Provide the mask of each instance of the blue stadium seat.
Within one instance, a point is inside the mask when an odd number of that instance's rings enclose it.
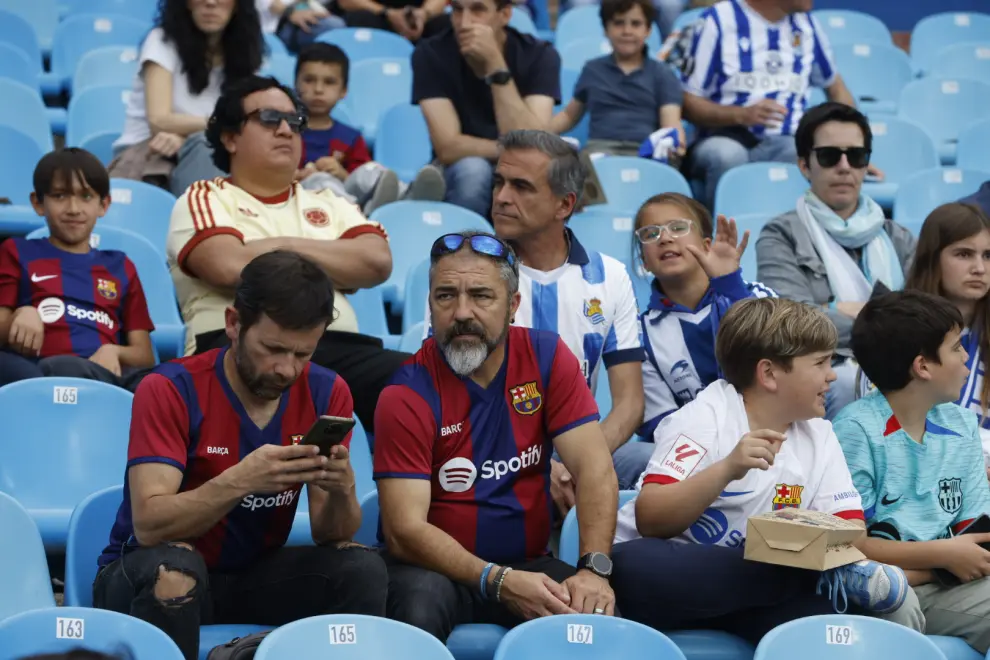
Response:
[[[573,507],[568,513],[561,529],[558,557],[562,561],[575,567],[579,557],[579,530],[577,516],[577,508]],[[620,509],[627,503],[636,497],[638,491],[632,490],[620,490],[618,496],[618,508]]]
[[[909,628],[874,617],[847,615],[821,615],[798,619],[779,626],[764,636],[757,648],[754,660],[775,660],[782,657],[797,656],[805,660],[871,660],[878,657],[888,657],[903,660],[930,660],[944,657],[934,644],[923,635]]]
[[[154,658],[158,660],[182,660],[182,654],[173,641],[162,631],[149,623],[125,614],[91,608],[53,607],[23,613],[0,622],[0,646],[4,651],[4,657],[15,658],[38,654],[61,653],[76,649],[84,644],[87,651],[116,652],[125,647],[137,658]]]
[[[873,138],[871,162],[884,172],[884,180],[879,182],[865,181],[862,191],[886,209],[893,205],[900,183],[915,172],[939,166],[939,157],[933,140],[925,129],[911,121],[895,117],[872,118],[871,127]]]
[[[453,657],[440,641],[428,633],[407,624],[383,618],[364,615],[324,615],[299,620],[279,627],[264,639],[254,656],[256,660],[281,660],[292,657],[301,658],[332,657],[336,660],[391,660],[396,657],[414,657],[418,660],[453,660]]]
[[[642,624],[616,617],[607,617],[585,614],[551,616],[532,620],[515,627],[505,636],[497,649],[494,660],[616,660],[634,657],[648,657],[660,660],[685,660],[685,656],[669,637]]]
[[[91,14],[122,16],[150,24],[154,21],[158,3],[154,0],[84,0],[69,5],[69,10],[62,19],[68,18],[82,13]]]
[[[378,546],[378,522],[379,514],[378,495],[377,490],[373,489],[360,498],[362,515],[362,524],[358,531],[354,537],[354,541],[371,547]]]
[[[389,336],[384,306],[381,291],[377,286],[369,289],[361,289],[347,297],[357,317],[359,330],[362,334],[369,335],[381,338]]]
[[[380,116],[375,138],[375,160],[384,166],[394,171],[402,181],[411,182],[421,168],[430,163],[432,159],[432,145],[427,125],[419,106],[403,102],[389,107]]]
[[[561,68],[561,103],[555,107],[553,113],[555,115],[564,109],[572,99],[574,88],[581,72],[571,69]],[[577,140],[582,147],[587,143],[590,120],[590,114],[586,112],[582,118],[574,128],[563,134],[563,137],[569,137]]]
[[[92,136],[100,133],[115,132],[119,135],[124,125],[127,101],[131,92],[129,83],[125,85],[112,85],[88,86],[77,90],[71,97],[68,107],[68,119],[65,139],[67,146],[79,146]]]
[[[44,154],[43,150],[34,138],[12,125],[0,124],[0,183],[0,197],[8,197],[13,204],[26,205],[30,204],[30,194],[33,190],[33,170],[35,165]],[[0,235],[19,235],[27,231],[18,231],[19,227],[10,226],[0,218]],[[44,224],[44,220],[36,216],[30,222],[29,229]],[[33,209],[29,214],[34,215]]]
[[[9,495],[0,491],[0,529],[4,530],[5,540],[0,549],[0,583],[4,584],[0,592],[0,621],[19,613],[29,610],[54,607],[55,603],[48,566],[42,541],[37,527],[29,514],[19,502]],[[5,648],[1,643],[0,648]]]
[[[892,44],[891,32],[884,22],[872,15],[854,10],[816,10],[812,14],[824,30],[829,40],[833,46],[841,44],[859,43]]]
[[[761,162],[744,164],[729,170],[718,182],[715,198],[715,214],[724,214],[729,217],[745,214],[761,214],[774,216],[794,209],[798,198],[810,187],[796,165],[787,163],[769,163]]]
[[[633,255],[630,255],[623,261],[626,266],[628,272],[632,283],[638,309],[641,313],[647,310],[652,292],[652,288],[653,275],[645,269],[642,263],[637,249]]]
[[[898,188],[893,208],[893,218],[917,235],[927,215],[939,205],[956,201],[975,192],[986,181],[990,180],[990,172],[974,170],[963,170],[955,168],[936,168],[918,172],[904,180]]]
[[[594,167],[607,198],[610,206],[628,211],[634,214],[648,197],[665,192],[675,192],[691,197],[691,187],[679,171],[667,165],[645,158],[622,156],[607,156],[593,160]]]
[[[150,335],[162,359],[167,360],[184,355],[185,337],[185,328],[177,307],[174,286],[160,248],[155,247],[147,238],[133,231],[113,226],[98,226],[91,236],[91,243],[95,248],[121,250],[134,263],[146,297],[150,315],[156,329]],[[46,226],[31,233],[27,238],[40,238],[49,235]]]
[[[960,132],[958,144],[957,163],[958,168],[980,170],[990,172],[990,118],[970,124]]]
[[[984,42],[990,41],[990,14],[958,12],[946,12],[931,15],[919,21],[911,32],[910,52],[916,73],[924,75],[930,73],[935,65],[940,51],[946,47],[954,44]],[[952,73],[956,77],[962,74]]]
[[[272,52],[265,60],[262,67],[261,75],[273,76],[283,84],[295,90],[295,74],[296,58],[290,54],[281,52]]]
[[[11,44],[0,41],[0,79],[12,80],[39,91],[39,78],[40,70],[37,62],[33,62],[23,50]]]
[[[928,635],[927,637],[944,655],[947,660],[984,660],[985,656],[979,653],[971,647],[960,637],[955,637]]]
[[[603,38],[605,34],[599,15],[599,8],[596,4],[576,7],[563,12],[558,18],[555,34],[555,44],[559,51],[572,42],[579,39],[595,37]],[[660,49],[661,43],[657,29],[652,29],[648,37],[646,43],[649,52],[653,53]]]
[[[748,230],[750,233],[749,242],[740,262],[744,280],[752,282],[757,280],[757,267],[756,242],[763,227],[772,217],[765,214],[747,214],[734,216],[739,234],[741,239],[743,233]]]
[[[539,35],[536,26],[528,12],[518,7],[513,7],[512,14],[508,25],[523,34],[527,34],[538,37]]]
[[[572,40],[560,46],[561,68],[580,72],[588,61],[612,53],[612,48],[609,41],[602,35],[593,34],[593,35]]]
[[[87,150],[99,159],[104,166],[109,166],[114,157],[113,146],[120,135],[120,131],[105,131],[90,134],[81,140],[76,144],[79,148]]]
[[[498,646],[508,631],[505,627],[492,624],[466,624],[455,627],[447,641],[447,647],[456,660],[492,660]]]
[[[672,27],[672,33],[683,29],[696,21],[707,11],[708,7],[694,7],[696,8],[687,9],[680,14],[675,21]],[[660,35],[664,38],[670,35]]]
[[[605,254],[624,263],[632,256],[634,237],[632,233],[634,211],[596,204],[570,218],[568,225],[585,249]]]
[[[752,660],[755,650],[751,644],[740,638],[725,632],[714,630],[689,630],[687,631],[677,631],[666,633],[684,654],[688,660]]]
[[[18,82],[11,80],[0,79],[0,98],[4,99],[0,107],[0,125],[12,126],[33,138],[44,154],[53,150],[52,128],[47,117],[44,103],[38,90]]]
[[[868,115],[877,114],[892,114],[896,113],[901,91],[913,78],[910,59],[904,51],[890,43],[870,43],[851,42],[835,44],[833,48],[837,68],[861,110]]]
[[[148,22],[126,17],[86,13],[70,16],[60,23],[56,29],[52,49],[51,70],[64,87],[74,75],[76,65],[85,54],[95,49],[110,46],[120,46],[138,48],[152,26]]]
[[[0,490],[17,498],[28,510],[38,526],[47,550],[64,549],[72,508],[93,491],[123,482],[128,442],[132,395],[126,390],[97,381],[67,378],[42,378],[15,382],[0,389],[0,409],[4,410],[4,424],[9,436],[19,438],[21,442],[0,444]]]
[[[425,330],[425,321],[421,320],[416,322],[404,331],[399,346],[399,351],[410,353],[417,353],[423,342],[423,338]]]
[[[0,10],[7,11],[19,15],[29,24],[33,33],[42,52],[49,52],[53,46],[53,39],[59,19],[56,0],[0,0]]]
[[[429,273],[431,260],[427,257],[408,271],[405,286],[405,310],[402,316],[402,328],[404,333],[414,325],[424,320],[429,294]]]
[[[990,84],[967,79],[944,79],[926,78],[911,82],[903,89],[899,103],[899,116],[916,122],[928,131],[935,140],[942,164],[951,164],[955,162],[958,136],[961,130],[973,123],[986,117],[986,108],[990,107]]]
[[[20,49],[36,67],[36,71],[42,71],[42,55],[37,36],[31,24],[14,9],[8,8],[18,0],[0,0],[0,42]]]
[[[339,28],[321,33],[316,40],[337,45],[344,50],[351,62],[351,86],[355,82],[354,65],[361,60],[377,58],[388,58],[408,61],[412,54],[413,45],[405,38],[388,31],[369,28]]]
[[[986,83],[990,83],[990,32],[985,39],[978,43],[964,43],[949,45],[938,52],[932,71],[933,77],[950,78],[966,78],[980,81]]]
[[[165,248],[169,222],[176,199],[170,192],[156,186],[138,180],[113,178],[111,182],[111,194],[112,202],[105,216],[98,221],[95,231],[100,232],[103,227],[113,227],[135,233],[146,239],[160,253],[161,261],[165,262]]]
[[[264,40],[270,55],[278,55],[291,56],[283,41],[274,33],[264,33]]]
[[[80,502],[73,512],[69,527],[69,536],[66,549],[65,586],[65,606],[87,608],[92,606],[92,584],[97,574],[97,559],[104,549],[122,499],[123,486],[112,486],[93,493]],[[269,629],[270,627],[247,625],[215,625],[201,627],[200,658],[205,659],[206,654],[215,646],[225,643],[234,638]]]
[[[569,69],[562,66],[560,73],[561,106],[566,106],[572,98],[576,83],[580,75],[580,70]]]
[[[392,106],[409,103],[412,92],[412,71],[409,57],[366,58],[352,64],[348,92],[355,107],[360,109],[356,127],[360,130],[365,140],[370,146],[376,144],[376,135],[379,124],[379,118]],[[334,30],[323,34],[334,34]]]
[[[115,86],[130,89],[139,70],[138,52],[135,46],[108,46],[89,51],[79,60],[69,87],[75,101],[76,95],[90,87],[103,86]]]
[[[392,244],[404,246],[402,250],[393,250],[393,266],[391,278],[382,285],[385,300],[391,302],[395,313],[403,313],[405,281],[409,271],[424,258],[428,256],[433,242],[443,234],[468,230],[491,231],[491,225],[480,216],[464,208],[440,202],[400,201],[380,207],[372,213],[372,219],[382,224],[388,233]]]

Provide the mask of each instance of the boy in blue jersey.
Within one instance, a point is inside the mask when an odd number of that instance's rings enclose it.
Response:
[[[32,205],[37,214],[44,217],[50,236],[36,239],[12,238],[0,245],[0,386],[24,379],[52,376],[93,379],[133,390],[144,370],[155,363],[150,333],[154,328],[135,265],[120,251],[95,249],[89,244],[96,221],[105,214],[110,204],[110,180],[105,167],[94,155],[82,149],[70,148],[50,152],[38,162],[33,175]]]
[[[367,215],[379,207],[403,197],[417,200],[440,201],[444,199],[445,187],[443,176],[432,164],[421,169],[412,184],[401,183],[394,172],[373,161],[367,145],[360,131],[331,117],[333,110],[346,95],[349,78],[350,59],[337,45],[319,42],[303,48],[298,57],[295,73],[296,90],[307,111],[309,121],[302,133],[303,152],[297,177],[307,189],[331,189],[334,193],[359,205]],[[396,63],[386,62],[383,67],[398,67]]]
[[[943,298],[916,291],[902,291],[877,297],[865,305],[853,325],[851,347],[864,372],[878,390],[844,408],[833,423],[862,503],[869,536],[860,548],[871,559],[903,568],[912,587],[902,608],[884,617],[930,634],[960,637],[983,655],[990,647],[990,573],[990,533],[961,533],[968,525],[990,512],[990,488],[987,483],[976,414],[953,403],[968,374],[966,352],[959,341],[964,322],[957,308]],[[986,532],[985,518],[975,527]]]

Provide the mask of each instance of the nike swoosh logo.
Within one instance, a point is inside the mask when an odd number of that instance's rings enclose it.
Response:
[[[31,274],[31,282],[37,283],[59,277],[56,275],[40,276],[36,274]]]
[[[889,506],[899,501],[900,497],[893,499],[889,499],[886,495],[881,498],[881,504],[884,506]]]

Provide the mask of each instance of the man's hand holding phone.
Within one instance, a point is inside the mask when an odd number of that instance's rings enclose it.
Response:
[[[321,475],[308,483],[318,486],[329,493],[347,493],[355,488],[355,476],[349,458],[349,452],[347,448],[340,444],[330,447],[330,457]]]
[[[270,494],[279,493],[289,489],[300,483],[309,483],[324,479],[328,469],[329,459],[319,454],[319,447],[312,445],[291,445],[285,446],[266,444],[253,451],[242,460],[225,472],[234,488],[246,494]]]

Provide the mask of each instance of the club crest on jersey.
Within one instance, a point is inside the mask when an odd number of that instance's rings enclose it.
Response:
[[[304,217],[312,226],[321,227],[328,225],[330,221],[329,216],[326,211],[320,208],[312,208],[304,210]]]
[[[600,299],[596,298],[592,298],[584,302],[584,315],[594,324],[604,324],[606,321],[602,308]]]
[[[97,290],[101,296],[108,300],[113,300],[117,298],[118,294],[117,285],[116,281],[110,279],[98,278],[97,281]]]
[[[800,485],[777,484],[775,488],[775,494],[772,501],[774,511],[786,508],[796,508],[801,506],[801,496],[804,487]]]
[[[798,48],[801,46],[803,37],[801,32],[794,32],[792,39],[792,45],[794,48]]]
[[[963,502],[963,495],[961,485],[961,478],[949,478],[938,481],[938,501],[941,508],[950,514],[954,514],[960,510]]]
[[[295,434],[290,436],[291,444],[293,445],[297,445],[303,440],[304,436],[303,434]]]
[[[525,415],[531,415],[537,412],[542,407],[542,396],[537,387],[536,382],[530,382],[511,388],[510,390],[513,406],[517,413]]]

